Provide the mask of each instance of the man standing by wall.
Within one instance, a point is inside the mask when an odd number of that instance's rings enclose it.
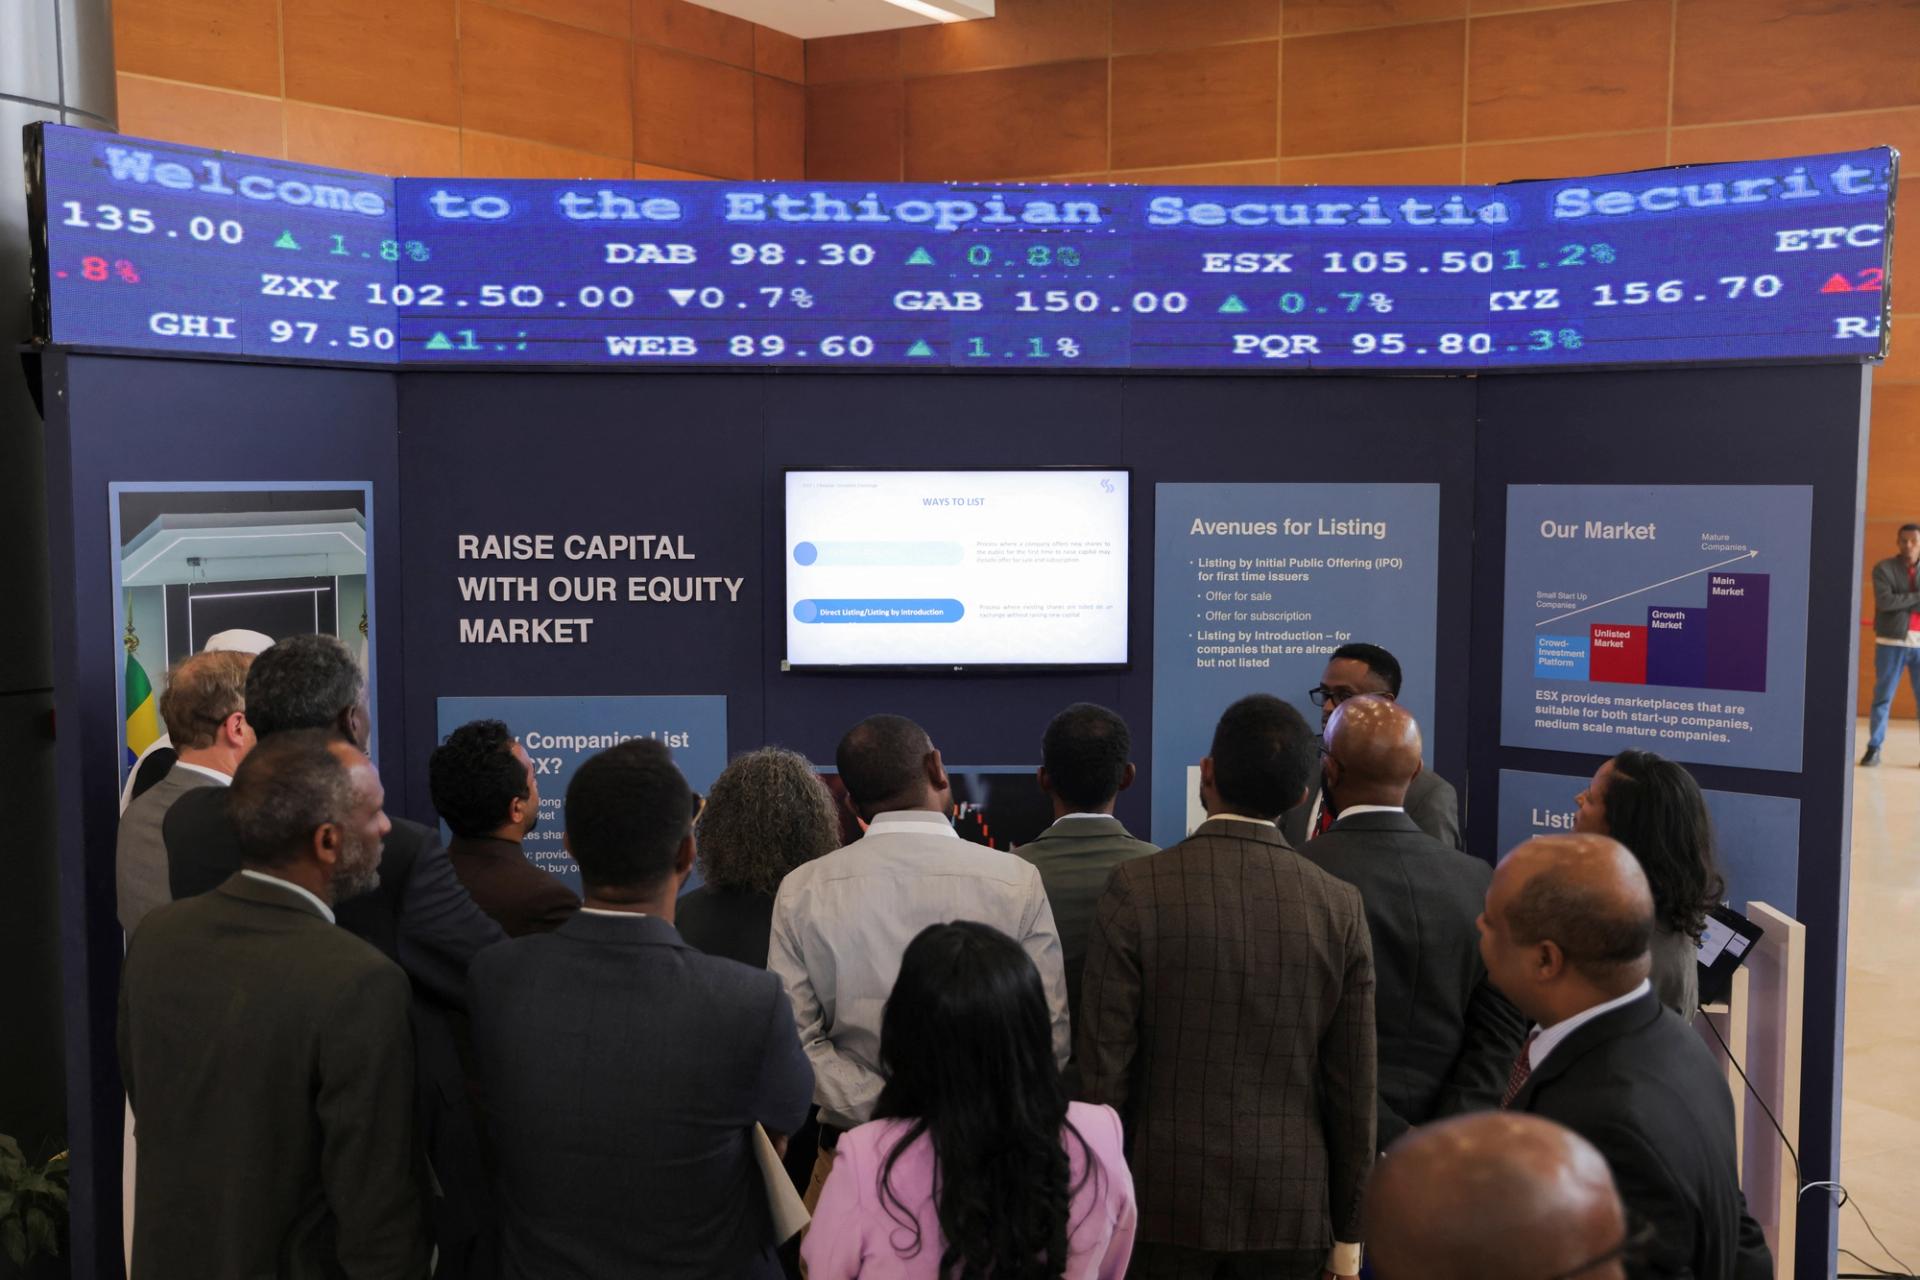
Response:
[[[1874,686],[1869,716],[1870,726],[1869,744],[1860,762],[1861,766],[1878,766],[1889,721],[1892,701],[1903,672],[1920,703],[1920,524],[1907,523],[1898,530],[1898,553],[1875,564],[1871,576],[1875,608]]]
[[[174,663],[159,702],[175,756],[172,767],[125,808],[117,836],[116,881],[119,920],[129,936],[151,909],[173,900],[161,824],[170,807],[187,791],[205,787],[226,787],[256,739],[245,713],[245,680],[254,657],[242,652],[202,652]]]

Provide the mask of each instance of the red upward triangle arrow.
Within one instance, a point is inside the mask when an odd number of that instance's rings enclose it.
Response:
[[[1848,292],[1853,291],[1853,287],[1842,274],[1836,273],[1830,277],[1821,289],[1822,293]]]

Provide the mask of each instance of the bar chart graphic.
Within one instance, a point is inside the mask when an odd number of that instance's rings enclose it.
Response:
[[[1597,754],[1635,747],[1685,761],[1778,769],[1799,768],[1802,742],[1811,497],[1808,486],[1635,485],[1517,485],[1508,487],[1503,635],[1501,741],[1508,746]]]
[[[1770,574],[1740,571],[1739,566],[1760,555],[1756,548],[1695,571],[1536,624],[1534,675],[1537,679],[1701,689],[1765,692]],[[1576,616],[1633,599],[1658,599],[1663,592],[1668,602],[1631,606],[1638,612],[1632,621],[1576,622]],[[1704,590],[1704,603],[1695,599]]]

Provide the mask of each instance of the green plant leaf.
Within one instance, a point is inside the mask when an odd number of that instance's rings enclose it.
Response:
[[[20,1148],[15,1140],[5,1135],[0,1135],[0,1183],[10,1183],[22,1176],[26,1169],[26,1162]]]
[[[27,1259],[27,1240],[24,1228],[18,1217],[9,1217],[0,1221],[0,1244],[4,1244],[5,1249],[9,1257],[16,1266],[23,1266]]]
[[[50,1256],[58,1256],[58,1237],[52,1217],[38,1207],[29,1207],[25,1215],[25,1222],[30,1249],[43,1252]]]
[[[6,1219],[13,1213],[18,1196],[12,1191],[8,1190],[0,1190],[0,1220]]]

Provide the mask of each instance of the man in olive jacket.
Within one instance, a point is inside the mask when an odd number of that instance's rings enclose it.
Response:
[[[415,1279],[425,1274],[428,1253],[413,1114],[413,1056],[407,975],[366,942],[334,924],[332,904],[372,882],[388,826],[379,779],[364,754],[323,731],[289,731],[264,740],[241,766],[226,798],[244,858],[242,869],[208,893],[157,908],[137,928],[126,956],[119,1015],[119,1053],[139,1141],[132,1274],[146,1277]]]

